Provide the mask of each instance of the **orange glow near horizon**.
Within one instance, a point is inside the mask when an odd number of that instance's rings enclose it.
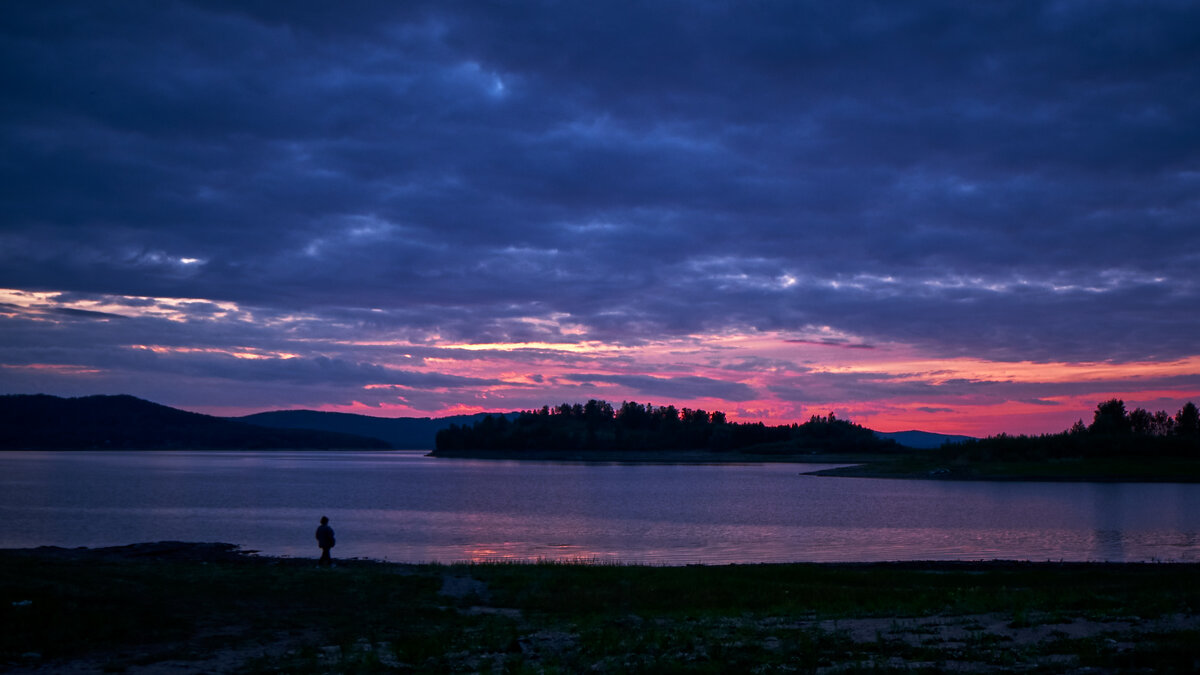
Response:
[[[1116,364],[1099,363],[1035,362],[996,362],[964,357],[940,360],[918,359],[842,365],[827,368],[827,372],[902,374],[912,374],[912,379],[919,380],[921,374],[936,374],[941,381],[956,379],[1008,382],[1034,382],[1053,383],[1158,377],[1200,373],[1200,356],[1165,362],[1132,362]]]
[[[355,329],[301,314],[269,315],[225,301],[100,295],[88,299],[61,293],[0,289],[0,315],[49,325],[82,320],[136,337],[113,342],[115,348],[156,358],[54,363],[41,356],[36,363],[0,364],[13,390],[127,393],[130,383],[159,378],[162,372],[204,372],[202,358],[258,362],[239,379],[232,367],[220,369],[238,391],[261,390],[239,405],[188,405],[184,388],[178,401],[161,401],[194,410],[232,416],[271,409],[303,408],[389,417],[429,417],[533,409],[592,398],[724,411],[730,421],[787,424],[830,412],[881,431],[922,430],[952,434],[1043,433],[1062,431],[1079,418],[1088,422],[1097,403],[1114,397],[1126,400],[1127,406],[1174,412],[1187,400],[1200,401],[1200,354],[1172,360],[1113,363],[1001,361],[965,356],[942,358],[909,344],[872,340],[823,325],[792,331],[728,330],[625,343],[590,340],[584,327],[561,315],[513,319],[530,328],[532,337],[521,341],[473,343],[423,334],[417,339],[400,339],[380,328],[354,340]],[[254,336],[227,343],[178,344],[180,322],[216,323]],[[116,317],[172,326],[161,341],[122,326],[142,326]],[[161,371],[167,360],[191,360],[189,369]],[[320,368],[305,368],[303,361],[321,359]],[[251,407],[254,399],[281,404]]]
[[[406,404],[328,404],[319,409],[382,416],[439,416],[510,411],[603,397],[616,405],[625,400],[725,412],[731,421],[782,424],[805,421],[809,416],[832,411],[883,432],[916,429],[952,434],[1045,433],[1062,431],[1077,419],[1089,420],[1096,403],[1114,396],[1132,401],[1180,400],[1200,397],[1200,391],[1137,387],[1140,381],[1200,373],[1200,356],[1164,362],[1121,363],[997,362],[974,358],[931,359],[904,345],[879,345],[870,349],[846,348],[838,344],[790,341],[780,334],[697,336],[632,347],[609,346],[606,350],[592,350],[588,344],[569,345],[541,343],[481,344],[466,350],[462,344],[427,345],[442,356],[424,358],[425,367],[463,377],[487,378],[500,383],[474,388],[461,401],[432,409],[418,409]],[[874,400],[830,399],[817,403],[771,396],[768,388],[780,377],[802,377],[815,374],[864,375],[864,381],[888,384],[923,383],[929,388],[929,401],[882,396]],[[1036,401],[979,401],[936,391],[948,382],[1017,385],[1097,383],[1096,392],[1038,397]],[[640,383],[659,382],[667,386],[675,377],[705,377],[716,383],[741,383],[769,395],[735,402],[711,396],[673,397],[646,393],[620,383],[620,378],[640,378]],[[726,365],[750,357],[781,359],[778,367],[764,371],[731,372]],[[583,372],[597,377],[585,394],[571,394]],[[465,359],[440,350],[480,352],[479,357]],[[509,355],[522,351],[524,360],[518,363]],[[580,358],[560,359],[562,352],[570,352]]]

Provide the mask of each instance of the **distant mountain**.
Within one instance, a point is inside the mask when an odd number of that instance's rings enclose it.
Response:
[[[353,414],[298,410],[265,412],[238,418],[221,418],[180,410],[127,395],[67,398],[45,395],[0,395],[0,450],[35,449],[262,449],[274,448],[319,449],[343,448],[348,449],[434,449],[437,432],[452,425],[471,426],[488,414],[463,415],[438,418],[387,418]],[[964,436],[915,431],[874,433],[910,448],[925,449],[972,438]],[[503,415],[512,421],[518,413],[507,413]]]
[[[322,431],[266,428],[246,423],[176,409],[126,395],[67,398],[45,395],[2,395],[0,399],[0,449],[10,450],[147,449],[363,449],[386,448],[387,444],[374,438]]]
[[[390,418],[347,413],[324,412],[308,410],[282,410],[259,413],[230,419],[276,429],[309,429],[353,434],[378,439],[397,449],[435,449],[437,432],[452,425],[470,427],[490,414],[494,417],[505,416],[511,421],[520,413],[484,413],[436,418],[423,417],[419,418],[408,417]],[[968,436],[940,434],[913,430],[898,432],[873,432],[881,438],[893,440],[908,448],[923,449],[940,447],[944,442],[956,442],[973,438]]]
[[[960,442],[966,440],[973,440],[974,437],[959,435],[950,435],[914,430],[896,432],[875,432],[879,437],[893,440],[906,447],[917,449],[930,449],[939,447],[945,443]]]
[[[413,418],[409,417],[389,418],[347,413],[323,412],[307,410],[281,410],[254,414],[230,419],[270,428],[319,430],[352,434],[378,439],[397,449],[434,449],[437,432],[453,424],[470,425],[484,418],[487,413],[436,418]],[[493,413],[494,418],[503,415],[512,419],[517,413]]]

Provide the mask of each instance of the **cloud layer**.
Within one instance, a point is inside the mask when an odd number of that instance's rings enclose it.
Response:
[[[1059,364],[1173,364],[1168,375],[1129,371],[1109,389],[1172,402],[1195,394],[1200,314],[1200,8],[1191,3],[659,3],[496,7],[488,3],[180,3],[63,3],[0,9],[0,288],[12,289],[0,311],[0,382],[9,390],[87,391],[119,387],[195,408],[378,405],[433,412],[555,402],[561,396],[641,397],[744,408],[746,417],[799,415],[810,406],[838,405],[862,416],[903,409],[941,418],[963,409],[965,394],[927,370],[870,379],[854,368],[863,359],[1044,365],[993,406],[1045,400]]]

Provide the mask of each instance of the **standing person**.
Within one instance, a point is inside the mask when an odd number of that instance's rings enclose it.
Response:
[[[332,564],[330,550],[335,544],[334,530],[328,525],[329,521],[328,517],[322,516],[320,520],[320,524],[316,531],[315,536],[322,553],[319,562],[320,566],[327,567]]]

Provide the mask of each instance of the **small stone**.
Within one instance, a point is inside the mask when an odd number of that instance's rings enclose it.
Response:
[[[320,660],[324,663],[340,662],[342,658],[342,650],[340,646],[337,645],[323,646],[321,650]]]
[[[393,650],[391,643],[387,642],[380,642],[375,645],[375,650],[379,663],[387,667],[394,668],[399,668],[401,663]]]

